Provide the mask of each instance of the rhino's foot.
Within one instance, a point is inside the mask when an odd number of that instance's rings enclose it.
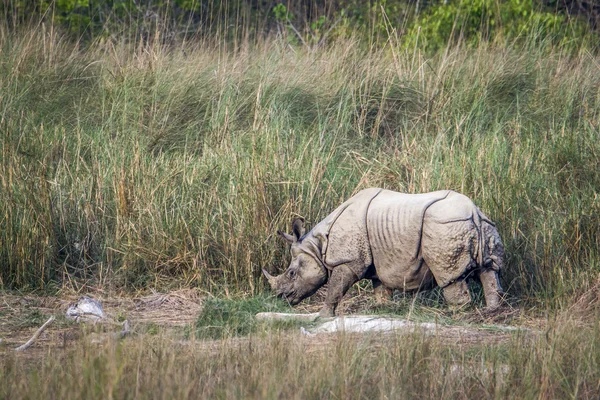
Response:
[[[392,297],[393,293],[391,289],[385,288],[383,287],[379,290],[375,291],[375,298],[376,302],[378,305],[382,305],[392,301]]]
[[[498,275],[497,271],[491,269],[483,271],[479,274],[479,277],[483,287],[486,304],[486,310],[495,310],[499,308],[501,304],[501,297],[502,289],[499,282]]]
[[[327,318],[334,317],[335,315],[335,308],[331,305],[324,305],[322,309],[321,309],[319,313],[319,317],[323,318]]]
[[[452,307],[457,309],[461,308],[467,304],[471,302],[471,298],[466,282],[463,280],[457,281],[447,286],[443,289],[443,293],[446,300]]]
[[[488,304],[486,301],[486,307],[484,308],[485,312],[490,313],[495,313],[503,308],[500,303],[500,301],[499,301],[491,304]]]
[[[374,295],[375,295],[376,303],[379,305],[384,304],[392,300],[393,291],[385,286],[377,279],[373,279]]]

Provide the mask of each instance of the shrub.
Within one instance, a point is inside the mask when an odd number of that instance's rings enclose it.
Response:
[[[577,19],[569,19],[566,15],[551,12],[541,7],[535,7],[533,0],[508,0],[504,1],[488,0],[453,0],[429,7],[413,22],[407,33],[405,40],[406,46],[410,48],[417,46],[430,51],[445,48],[448,44],[463,41],[471,46],[476,46],[479,42],[493,39],[509,41],[519,40],[548,41],[557,44],[566,44],[576,47],[585,44],[587,40],[592,40],[591,46],[597,44],[586,23]]]

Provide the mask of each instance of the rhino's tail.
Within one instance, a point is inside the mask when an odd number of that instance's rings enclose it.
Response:
[[[477,257],[476,262],[480,268],[491,268],[495,270],[500,270],[502,266],[503,245],[498,235],[494,235],[496,225],[484,214],[483,214],[476,205],[473,214],[473,221],[476,227],[478,239],[477,248]],[[491,231],[489,227],[481,226],[483,224],[487,224],[494,228]],[[501,249],[496,249],[499,245]],[[488,248],[485,247],[487,243]]]
[[[484,231],[481,224],[481,212],[476,205],[474,207],[473,213],[472,215],[472,219],[477,231],[477,253],[476,260],[477,264],[481,269],[484,265]]]

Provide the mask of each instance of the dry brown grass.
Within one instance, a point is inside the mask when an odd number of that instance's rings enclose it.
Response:
[[[564,318],[568,318],[583,324],[595,323],[600,315],[600,273],[597,278],[590,288],[582,293],[562,314]]]
[[[595,398],[600,392],[597,386],[600,346],[597,324],[590,320],[583,324],[578,320],[559,317],[542,318],[536,310],[506,310],[493,316],[481,314],[477,309],[454,314],[449,325],[447,312],[436,308],[414,309],[413,318],[440,318],[442,322],[434,335],[426,335],[418,329],[411,333],[323,334],[311,337],[300,334],[299,329],[285,330],[268,326],[245,337],[227,337],[217,340],[195,340],[191,324],[205,300],[198,291],[185,289],[164,294],[158,293],[135,297],[113,297],[101,295],[106,312],[114,317],[131,319],[134,334],[120,341],[114,340],[114,327],[75,325],[60,317],[77,295],[66,298],[25,296],[2,294],[0,336],[5,339],[0,348],[0,397],[15,399],[36,397],[84,398],[187,398],[192,397],[215,398],[377,398],[382,397],[405,398],[532,398]],[[23,343],[50,313],[59,316],[33,347],[22,353],[16,353],[11,349]],[[370,293],[354,291],[345,301],[348,310],[365,311],[371,307]],[[489,325],[507,320],[513,324],[535,326],[541,329],[511,332]]]
[[[97,332],[82,329],[76,337],[67,338],[59,345],[51,339],[60,331],[55,326],[30,352],[20,355],[3,348],[0,360],[0,397],[15,399],[47,397],[74,398],[312,398],[460,398],[593,398],[598,395],[598,370],[592,367],[600,358],[594,329],[566,325],[550,326],[543,335],[502,332],[455,326],[446,327],[433,336],[422,335],[419,330],[408,334],[332,334],[307,337],[296,331],[263,331],[244,337],[199,341],[176,330],[160,330],[154,333],[140,331],[121,341],[108,340],[97,342]]]

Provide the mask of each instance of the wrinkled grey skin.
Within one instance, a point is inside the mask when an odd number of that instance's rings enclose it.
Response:
[[[372,188],[358,193],[339,207],[305,235],[304,220],[296,219],[293,223],[292,234],[278,232],[291,246],[292,261],[284,274],[274,277],[262,269],[275,293],[295,305],[313,294],[327,282],[328,286],[325,303],[319,314],[324,317],[333,316],[340,299],[354,283],[362,279],[372,279],[377,299],[389,298],[394,288],[410,292],[441,285],[446,300],[453,306],[461,306],[471,301],[466,282],[467,278],[478,277],[483,285],[487,307],[493,309],[500,305],[502,289],[499,284],[498,273],[503,267],[504,247],[494,224],[465,196],[452,191],[443,191],[413,195]]]
[[[300,240],[304,233],[304,220],[298,219],[293,222],[293,236],[279,231],[278,232],[291,246],[292,261],[285,273],[277,277],[271,276],[267,271],[263,269],[264,273],[276,294],[286,299],[292,305],[296,305],[305,298],[310,296],[316,292],[321,286],[327,282],[328,274],[326,267],[323,264],[320,255],[320,244],[315,238],[310,236]]]

